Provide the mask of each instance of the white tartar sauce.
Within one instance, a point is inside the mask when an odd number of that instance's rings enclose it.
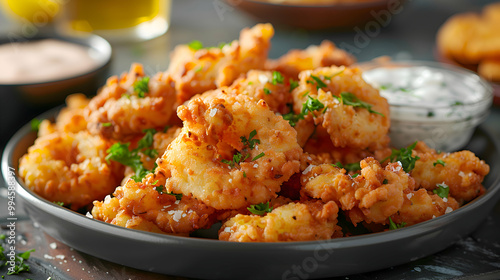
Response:
[[[367,70],[363,74],[363,79],[374,87],[380,90],[380,94],[387,99],[390,106],[391,129],[390,134],[392,145],[398,148],[405,147],[418,140],[424,141],[432,148],[445,151],[452,151],[460,148],[468,142],[475,128],[487,115],[492,99],[491,87],[478,76],[470,72],[459,69],[437,66],[431,63],[410,65],[394,63],[396,64]]]

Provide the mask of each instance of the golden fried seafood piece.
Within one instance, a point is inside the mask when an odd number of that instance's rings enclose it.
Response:
[[[258,100],[263,99],[272,111],[279,113],[283,115],[290,111],[289,104],[291,105],[292,99],[290,88],[290,83],[280,72],[274,71],[251,70],[238,79],[229,87],[228,91],[237,94],[243,94],[251,96]]]
[[[348,66],[356,62],[356,58],[343,50],[338,48],[331,41],[325,40],[319,46],[315,45],[312,45],[307,48],[302,50],[296,49],[290,51],[276,60],[267,60],[266,69],[279,71],[287,75],[296,79],[299,75],[299,73],[305,70],[311,70],[322,67],[339,66]]]
[[[36,139],[34,145],[29,148],[27,153],[20,159],[19,173],[28,188],[50,201],[61,202],[75,210],[89,204],[94,200],[100,200],[112,192],[119,183],[123,171],[119,165],[112,162],[108,163],[105,159],[107,149],[112,145],[109,141],[99,136],[91,135],[86,131],[76,133],[56,132]]]
[[[444,184],[448,186],[450,194],[453,197],[460,203],[470,201],[484,192],[484,188],[482,185],[483,178],[488,174],[490,169],[488,164],[476,157],[475,154],[469,151],[462,151],[451,153],[438,153],[434,150],[427,147],[424,142],[418,142],[413,152],[413,156],[421,157],[415,162],[415,168],[411,171],[411,175],[415,180],[417,186],[431,191],[437,188],[438,184]]]
[[[87,125],[84,115],[84,108],[89,104],[89,99],[85,95],[81,94],[70,94],[66,99],[66,107],[62,108],[58,114],[56,118],[54,123],[52,123],[48,120],[42,120],[39,126],[38,131],[38,135],[39,137],[53,133],[57,131],[64,132],[70,132],[75,133],[86,129]]]
[[[158,163],[157,173],[171,174],[165,185],[168,191],[190,195],[219,210],[237,209],[268,201],[279,192],[281,184],[299,170],[299,161],[303,151],[297,143],[295,130],[281,117],[274,114],[263,100],[258,101],[246,95],[227,95],[220,91],[193,99],[186,105],[181,105],[178,109],[178,115],[185,122],[180,134],[170,145]]]
[[[215,209],[206,205],[202,202],[190,196],[170,193],[164,189],[165,179],[162,175],[149,174],[142,182],[137,182],[130,180],[122,187],[117,187],[114,194],[119,201],[121,208],[127,209],[130,213],[153,223],[160,228],[163,232],[176,234],[183,233],[190,233],[197,229],[208,228],[215,222]]]
[[[85,111],[85,117],[88,123],[88,130],[94,134],[100,134],[108,138],[121,139],[130,135],[142,133],[145,129],[149,129],[153,128],[161,130],[167,125],[171,116],[174,111],[175,97],[175,89],[173,81],[170,76],[164,73],[157,73],[154,77],[145,76],[142,65],[138,64],[133,64],[129,73],[125,73],[120,77],[114,76],[109,78],[106,84],[94,98],[90,102]]]
[[[380,223],[384,223],[388,217],[394,214],[402,207],[404,199],[404,192],[406,189],[413,190],[415,184],[413,180],[403,169],[399,163],[391,163],[384,168],[374,158],[366,158],[360,162],[361,171],[359,175],[354,178],[346,174],[345,169],[341,169],[328,164],[324,164],[319,166],[311,166],[302,173],[301,182],[303,187],[302,193],[308,196],[326,201],[335,201],[340,205],[341,209],[347,211],[353,210],[356,215],[350,215],[351,221],[356,224],[362,221]]]
[[[252,69],[264,69],[264,65],[267,59],[267,55],[270,47],[270,40],[274,33],[273,25],[267,24],[258,24],[253,27],[243,29],[240,34],[239,41],[236,40],[220,48],[202,48],[185,45],[180,45],[176,47],[172,53],[171,60],[167,73],[170,73],[174,78],[177,91],[177,98],[178,104],[182,104],[196,94],[200,94],[208,90],[230,85],[242,74],[247,72]]]
[[[496,59],[485,59],[483,60],[479,63],[477,71],[479,75],[488,80],[493,82],[500,83],[500,58]]]
[[[324,240],[342,236],[341,229],[337,224],[338,206],[333,202],[323,203],[319,201],[307,201],[299,203],[290,203],[276,208],[264,216],[254,215],[237,215],[223,224],[219,232],[219,240],[241,242],[264,242],[297,241]]]
[[[106,196],[103,202],[99,201],[94,201],[94,206],[92,209],[92,215],[94,219],[102,221],[119,226],[127,228],[157,233],[165,233],[153,223],[144,219],[140,216],[136,216],[131,213],[126,209],[120,207],[118,198],[114,197]]]
[[[413,191],[406,189],[405,193],[403,205],[398,212],[390,217],[393,223],[400,225],[410,226],[451,212],[459,208],[459,204],[454,198],[450,196],[442,198],[436,194],[434,194],[424,189],[420,189]]]
[[[328,68],[319,68],[313,71],[304,71],[300,73],[299,86],[292,91],[294,102],[294,110],[296,114],[300,114],[306,118],[312,118],[315,124],[324,127],[330,136],[332,142],[335,147],[348,147],[373,150],[381,149],[387,146],[389,142],[388,132],[390,125],[389,106],[387,100],[380,95],[378,91],[362,79],[361,72],[358,68],[332,67]]]
[[[497,5],[489,5],[484,9],[483,14],[469,13],[458,14],[451,17],[447,20],[439,30],[437,36],[437,44],[441,53],[463,64],[478,64],[482,59],[500,58],[500,33],[498,26],[500,19]]]

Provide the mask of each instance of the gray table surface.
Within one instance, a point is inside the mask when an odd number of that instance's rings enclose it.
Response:
[[[143,43],[113,44],[114,54],[111,74],[119,74],[127,70],[132,62],[139,62],[145,65],[146,72],[150,74],[167,69],[169,61],[169,52],[178,44],[189,42],[194,39],[200,40],[207,45],[216,45],[220,42],[227,42],[237,38],[242,28],[254,25],[256,21],[230,6],[226,6],[219,0],[173,0],[171,28],[164,36]],[[500,202],[475,232],[447,249],[432,256],[403,265],[369,273],[341,277],[337,279],[500,279]],[[479,11],[483,5],[492,2],[483,0],[424,0],[414,1],[408,0],[400,14],[395,15],[388,26],[380,29],[380,33],[369,38],[368,42],[355,53],[358,61],[366,61],[382,55],[387,55],[397,58],[425,60],[434,60],[435,40],[436,31],[447,18],[455,13],[467,11]],[[32,272],[14,276],[8,276],[7,279],[91,279],[184,279],[179,277],[164,276],[120,266],[76,251],[45,234],[19,209],[16,214],[19,218],[18,229],[21,246],[20,250],[36,249],[30,260]],[[304,48],[311,44],[318,44],[325,39],[331,40],[339,46],[355,45],[357,31],[349,30],[341,32],[328,30],[308,32],[304,30],[275,26],[276,30],[269,57],[276,58],[293,48]],[[483,125],[496,139],[500,139],[500,107],[493,107],[490,115]],[[0,189],[0,223],[5,231],[7,212],[5,192]],[[12,29],[5,17],[0,14],[0,34]],[[5,266],[0,272],[0,276],[6,273]],[[0,120],[2,122],[15,120]]]

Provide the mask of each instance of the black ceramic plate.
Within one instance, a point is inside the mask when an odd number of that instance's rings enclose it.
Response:
[[[386,232],[324,241],[268,243],[234,243],[202,238],[169,236],[138,231],[119,227],[97,221],[54,204],[40,197],[24,187],[21,180],[17,178],[17,196],[23,199],[26,211],[49,235],[82,252],[123,265],[164,274],[188,277],[213,279],[295,279],[328,277],[353,274],[381,269],[409,262],[436,253],[469,234],[483,222],[500,196],[500,152],[497,144],[481,126],[475,133],[471,141],[465,148],[471,150],[490,165],[491,170],[484,183],[487,190],[485,194],[452,213],[409,227]],[[18,166],[18,160],[33,142],[36,136],[27,124],[10,140],[2,157],[2,172],[6,180],[10,168]],[[39,118],[46,118],[54,116],[56,111],[52,110]]]

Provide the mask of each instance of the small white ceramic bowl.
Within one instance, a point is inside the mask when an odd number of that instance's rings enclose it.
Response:
[[[392,145],[397,148],[405,147],[418,140],[424,141],[432,148],[445,152],[458,150],[467,144],[476,128],[488,115],[493,99],[492,87],[475,73],[450,65],[435,62],[417,61],[387,61],[381,60],[358,65],[364,70],[363,77],[367,82],[380,90],[381,95],[387,99],[390,105],[391,123],[390,135]]]

